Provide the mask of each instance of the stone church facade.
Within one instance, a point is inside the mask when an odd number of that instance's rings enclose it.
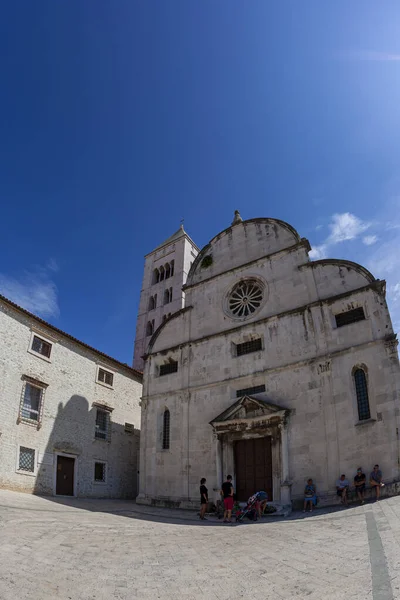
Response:
[[[206,476],[211,499],[217,499],[222,479],[231,472],[239,499],[244,500],[256,490],[265,489],[273,501],[284,504],[301,499],[306,479],[312,477],[326,502],[334,498],[336,480],[343,472],[351,479],[359,465],[368,473],[376,462],[380,464],[387,482],[399,480],[399,414],[400,372],[396,340],[385,299],[385,282],[377,279],[362,266],[345,260],[309,260],[310,244],[288,224],[275,219],[259,218],[243,221],[237,212],[232,225],[214,237],[195,258],[183,287],[184,305],[159,324],[145,345],[144,385],[142,403],[139,502],[191,507],[199,503],[199,479]]]

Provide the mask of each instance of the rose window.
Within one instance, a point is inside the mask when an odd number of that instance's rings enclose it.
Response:
[[[234,317],[241,318],[251,316],[261,305],[263,298],[263,291],[259,282],[255,280],[245,280],[238,283],[231,292],[228,298],[228,306],[229,310]]]

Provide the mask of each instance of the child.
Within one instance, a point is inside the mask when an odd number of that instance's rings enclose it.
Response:
[[[205,485],[207,479],[203,478],[202,478],[200,482],[200,494],[201,498],[200,503],[201,501],[200,518],[202,520],[207,520],[205,517],[208,501],[208,490]]]

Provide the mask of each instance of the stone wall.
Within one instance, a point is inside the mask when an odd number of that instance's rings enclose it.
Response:
[[[2,341],[0,360],[0,487],[22,491],[53,495],[55,490],[56,456],[58,452],[76,457],[76,494],[80,496],[101,497],[135,497],[137,490],[140,414],[139,404],[142,391],[141,379],[132,369],[84,347],[5,303],[0,301],[0,337]],[[21,398],[25,381],[25,376],[46,384],[43,402],[43,412],[40,426],[19,420]],[[97,408],[94,403],[111,408],[111,429],[109,441],[95,439],[96,417]],[[19,446],[35,449],[35,470],[33,474],[18,472]],[[49,360],[30,351],[33,332],[53,345]],[[95,461],[106,462],[106,483],[94,483],[94,465]],[[112,388],[97,381],[98,366],[114,373],[114,379]],[[133,426],[132,432],[125,432],[125,422]]]

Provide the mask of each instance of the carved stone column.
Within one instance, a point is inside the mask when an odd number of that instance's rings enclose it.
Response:
[[[216,485],[214,488],[214,501],[220,500],[220,491],[222,483],[223,476],[223,472],[222,459],[223,461],[222,452],[222,441],[217,434],[214,434],[215,438],[216,456]]]
[[[281,504],[286,505],[291,504],[291,483],[289,479],[289,455],[288,432],[288,426],[286,421],[283,421],[279,426],[281,434]]]

